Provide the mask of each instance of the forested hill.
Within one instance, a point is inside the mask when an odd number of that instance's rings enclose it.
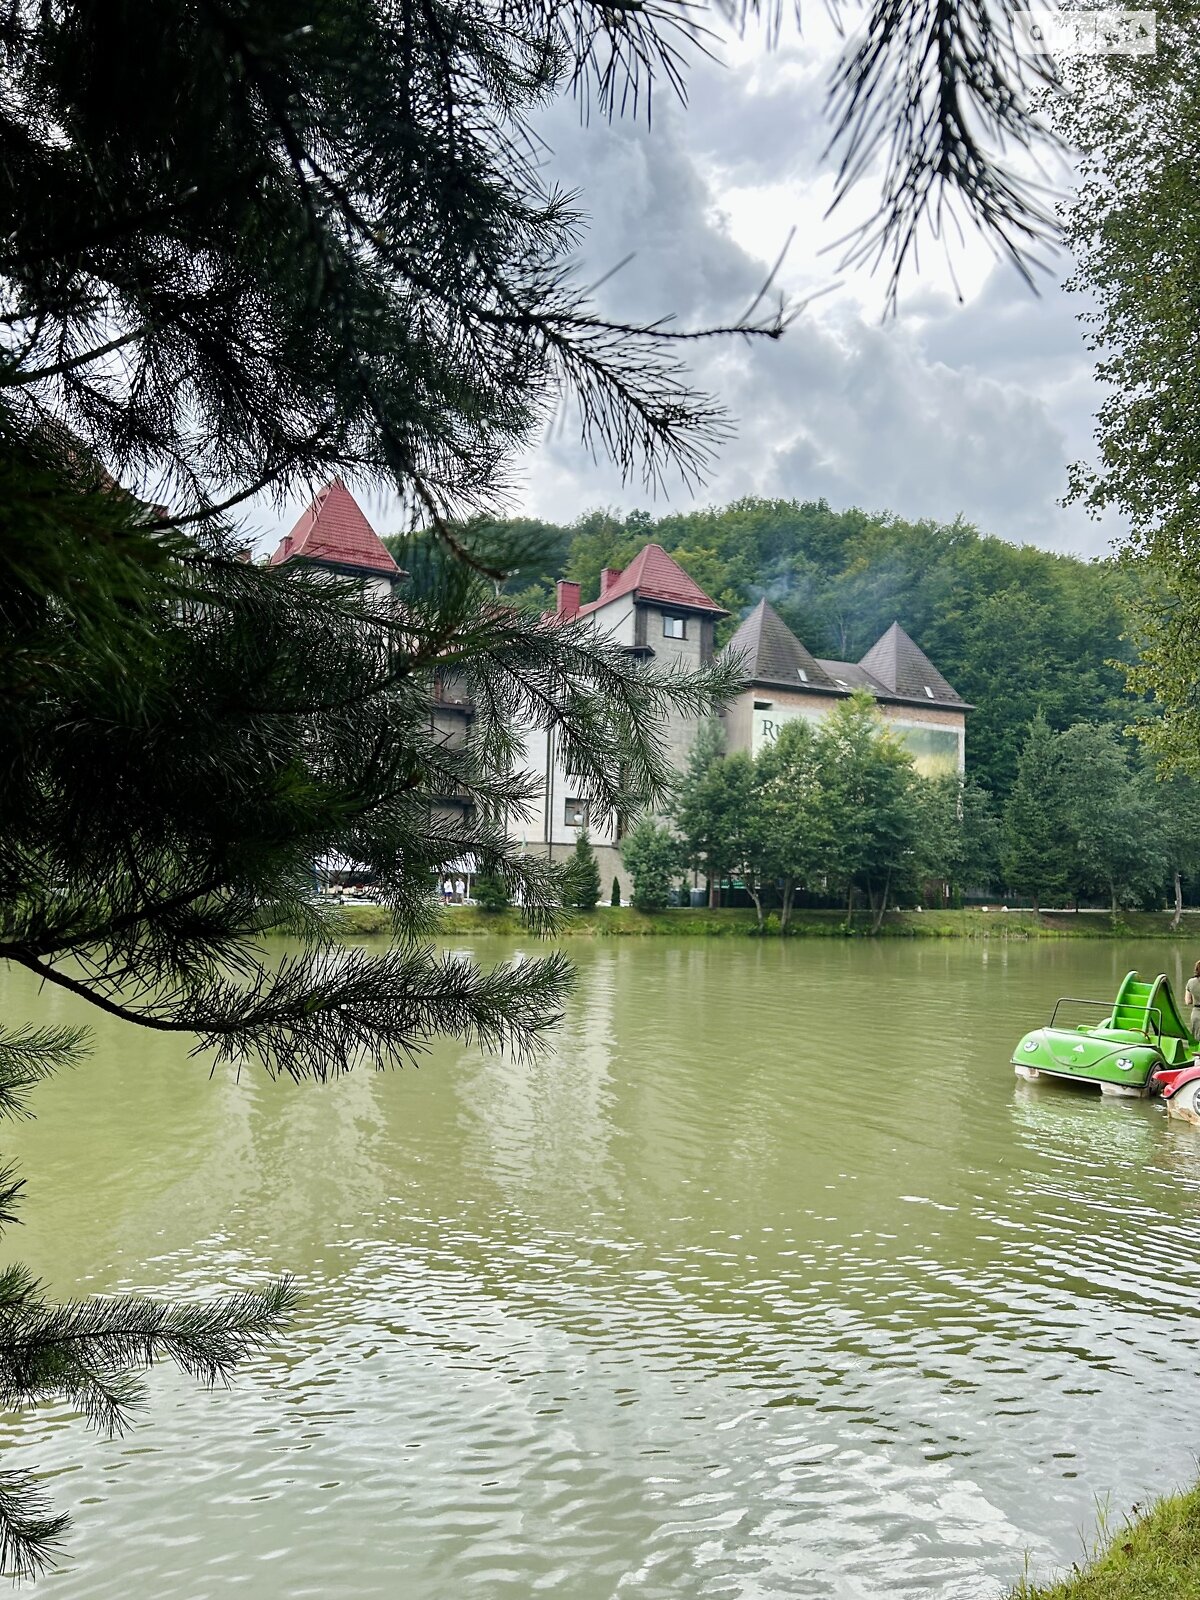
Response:
[[[527,569],[512,581],[509,592],[548,606],[556,577],[580,581],[585,600],[597,597],[602,567],[623,566],[651,539],[664,546],[712,597],[732,612],[724,637],[764,594],[808,647],[819,656],[856,660],[897,619],[955,687],[976,709],[968,719],[968,766],[975,776],[1002,795],[1009,789],[1028,723],[1040,706],[1055,729],[1083,720],[1128,724],[1137,710],[1112,659],[1127,659],[1121,602],[1136,580],[1130,571],[1108,561],[1087,562],[983,535],[961,521],[948,526],[832,509],[824,502],[744,500],[722,508],[667,515],[590,513],[568,527],[524,522],[519,532],[538,538],[545,553],[536,570]]]

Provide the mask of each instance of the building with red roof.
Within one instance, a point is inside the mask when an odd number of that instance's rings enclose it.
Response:
[[[343,481],[336,478],[318,493],[270,557],[272,566],[294,561],[302,561],[345,576],[356,577],[389,590],[406,576],[392,556]]]
[[[795,716],[817,721],[858,688],[873,696],[880,716],[909,748],[919,770],[929,773],[962,771],[967,705],[897,622],[858,663],[818,659],[800,642],[765,599],[744,620],[725,649],[738,659],[744,686],[722,711],[727,750],[755,755]],[[582,604],[579,583],[559,581],[553,618],[562,624],[588,624],[634,654],[654,659],[656,664],[699,668],[714,660],[716,623],[728,615],[660,544],[647,544],[624,569],[604,569],[597,598]],[[605,883],[613,873],[628,887],[619,852],[620,833],[613,818],[593,815],[557,745],[556,732],[534,729],[526,734],[526,758],[543,782],[543,797],[522,836],[527,845],[560,860],[571,850],[582,826],[588,826]],[[685,767],[698,729],[695,719],[673,716],[659,729],[671,762],[679,771]]]

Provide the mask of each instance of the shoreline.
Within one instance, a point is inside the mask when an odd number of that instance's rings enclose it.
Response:
[[[1173,912],[1125,912],[1115,919],[1107,911],[1043,912],[972,909],[888,912],[878,933],[871,933],[872,914],[858,913],[851,931],[846,928],[844,911],[797,911],[784,938],[908,938],[1010,940],[1082,938],[1107,940],[1154,939],[1200,942],[1200,910],[1185,911],[1179,929],[1170,928]],[[770,916],[761,935],[753,909],[672,908],[654,914],[603,905],[588,913],[575,912],[554,937],[559,938],[697,937],[708,938],[780,938],[777,916]],[[528,930],[515,907],[493,913],[472,906],[447,906],[442,911],[441,933],[457,937],[528,936]],[[372,904],[330,907],[347,937],[386,936],[391,929],[387,910]]]
[[[1040,1585],[1023,1579],[1012,1592],[1009,1600],[1180,1600],[1200,1594],[1200,1486],[1165,1496],[1146,1507],[1134,1506],[1128,1519],[1115,1529],[1103,1513],[1100,1519],[1100,1535],[1082,1567],[1074,1566],[1070,1574]]]

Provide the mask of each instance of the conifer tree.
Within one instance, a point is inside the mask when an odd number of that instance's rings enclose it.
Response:
[[[619,878],[614,874],[611,887],[610,900],[610,905],[615,908],[620,908],[622,899]]]
[[[573,855],[567,867],[565,877],[565,902],[570,908],[586,912],[594,909],[600,897],[601,885],[599,870],[595,854],[586,828],[581,828],[576,838]]]

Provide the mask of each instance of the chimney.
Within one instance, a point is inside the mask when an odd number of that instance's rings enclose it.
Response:
[[[579,611],[581,585],[577,583],[559,580],[556,585],[556,614],[559,620],[566,621],[574,617]]]
[[[602,571],[600,581],[600,597],[603,598],[620,577],[623,569],[605,567]]]

